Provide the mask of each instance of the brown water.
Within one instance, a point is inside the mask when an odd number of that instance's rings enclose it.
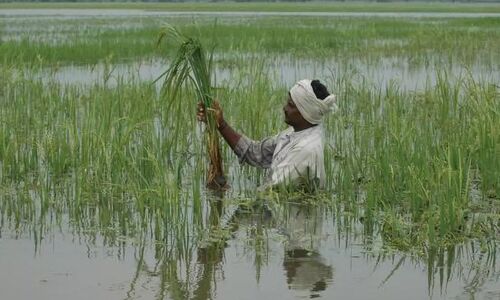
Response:
[[[41,218],[49,221],[12,228],[12,218],[2,218],[0,234],[0,284],[3,299],[244,299],[303,299],[320,297],[326,299],[444,299],[498,299],[500,295],[498,261],[494,244],[486,251],[476,243],[458,245],[440,253],[431,253],[424,257],[401,255],[383,251],[380,240],[368,241],[361,223],[347,213],[343,213],[324,205],[279,202],[260,200],[248,206],[238,202],[210,197],[204,201],[202,229],[196,239],[194,227],[188,227],[181,248],[170,234],[158,235],[152,222],[135,235],[115,231],[118,221],[109,223],[107,228],[100,228],[99,222],[105,222],[105,214],[94,216],[96,223],[92,226],[85,220],[68,220],[65,216],[59,223],[50,218]],[[132,227],[134,220],[121,221]]]

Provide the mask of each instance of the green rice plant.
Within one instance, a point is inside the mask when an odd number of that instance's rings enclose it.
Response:
[[[281,58],[286,54],[299,58],[310,58],[340,61],[360,60],[366,65],[394,58],[405,59],[410,67],[431,66],[436,63],[451,65],[463,64],[470,65],[479,63],[489,68],[497,64],[499,54],[491,49],[499,49],[499,18],[445,18],[439,21],[439,27],[434,19],[359,17],[360,18],[295,17],[293,23],[285,22],[288,17],[276,16],[255,18],[251,17],[240,18],[236,23],[230,18],[221,18],[216,29],[212,27],[213,17],[196,17],[196,24],[189,17],[170,17],[168,21],[189,36],[195,36],[203,43],[210,42],[213,33],[217,35],[217,46],[223,56],[229,56],[238,53],[262,53],[262,49]],[[0,64],[11,65],[34,65],[40,60],[46,65],[83,64],[95,64],[111,56],[114,63],[157,58],[160,54],[151,42],[158,35],[158,28],[164,21],[164,17],[139,18],[131,16],[125,27],[119,18],[78,19],[66,21],[57,20],[19,20],[8,18],[0,20],[0,25],[15,29],[4,32],[0,46]],[[165,49],[169,54],[173,49]]]
[[[472,118],[467,128],[471,137],[468,146],[474,159],[474,167],[478,169],[481,183],[482,195],[485,198],[500,199],[500,161],[498,158],[500,154],[500,86],[490,85],[485,85],[470,78],[466,83],[467,91],[467,102],[463,104],[464,109],[468,114],[480,116],[479,118]]]
[[[337,57],[347,69],[352,59],[363,54],[367,58],[360,61],[369,70],[377,69],[380,57],[387,57],[410,68],[425,65],[438,70],[437,83],[411,92],[395,84],[374,84],[355,67],[341,78],[325,84],[339,97],[340,113],[325,120],[326,145],[325,167],[329,181],[323,201],[335,206],[336,233],[348,247],[361,240],[366,251],[386,250],[415,254],[415,261],[428,260],[430,281],[444,265],[440,261],[446,253],[453,256],[453,246],[464,241],[480,244],[480,255],[498,257],[488,245],[497,243],[499,229],[500,146],[499,89],[485,80],[455,80],[444,72],[450,66],[474,61],[487,72],[498,61],[496,31],[499,21],[493,18],[453,19],[434,20],[357,18],[321,19],[297,17],[294,23],[283,23],[281,18],[250,19],[226,20],[216,28],[218,46],[223,51],[204,61],[208,71],[198,70],[199,77],[210,75],[215,67],[228,71],[229,77],[217,91],[217,98],[231,104],[224,107],[225,118],[252,138],[257,139],[274,134],[285,127],[280,109],[288,87],[280,78],[269,53],[277,53],[285,64],[328,63]],[[173,101],[167,96],[176,90],[176,99],[212,100],[214,77],[198,83],[189,63],[181,84],[164,89],[162,95],[148,82],[116,78],[115,62],[134,57],[143,59],[152,53],[151,40],[157,35],[159,18],[144,21],[144,29],[93,29],[82,33],[84,40],[68,37],[65,44],[53,44],[27,39],[5,41],[0,47],[3,56],[0,65],[0,232],[31,235],[37,248],[57,226],[94,245],[101,242],[107,247],[141,242],[142,252],[154,247],[159,267],[151,267],[151,273],[162,278],[159,296],[177,293],[172,298],[189,298],[196,286],[205,286],[215,269],[211,260],[196,273],[196,252],[206,235],[214,239],[214,251],[204,256],[210,260],[222,252],[227,233],[217,222],[222,221],[203,189],[205,170],[204,146],[197,142],[205,133],[195,128],[194,101]],[[110,56],[111,51],[115,56],[106,62],[104,76],[89,84],[63,84],[54,80],[39,80],[36,74],[60,58],[62,63],[95,62]],[[220,155],[232,163],[223,166],[232,181],[231,197],[255,204],[254,186],[262,182],[264,173],[253,168],[241,168],[227,146]],[[246,239],[237,233],[231,243],[237,245],[251,239],[246,248],[255,254],[256,270],[265,261],[266,234],[275,234],[264,223],[251,227]],[[197,25],[177,17],[171,19],[187,36],[195,36],[202,45],[211,40],[206,19],[196,19]],[[297,195],[281,194],[272,204],[281,205]],[[88,21],[76,20],[64,25],[88,25]],[[305,62],[299,58],[312,54],[312,59]],[[198,84],[208,91],[200,96]],[[113,27],[116,19],[102,23]],[[40,21],[32,21],[34,27],[42,27]],[[33,67],[27,70],[25,63],[31,60]],[[304,75],[296,65],[296,76]],[[192,277],[203,278],[195,282]]]
[[[188,85],[192,86],[196,93],[197,99],[202,101],[207,111],[211,109],[214,95],[213,93],[211,77],[212,73],[212,54],[208,56],[200,41],[197,39],[183,35],[174,27],[170,25],[166,25],[165,29],[161,33],[157,43],[160,43],[165,38],[171,38],[172,41],[178,43],[179,47],[175,56],[170,66],[158,79],[165,77],[163,86],[164,94],[167,99],[167,111],[169,111],[175,103],[181,101],[180,96],[180,91],[183,86]],[[209,162],[209,167],[207,175],[207,186],[215,189],[219,189],[225,187],[225,181],[222,164],[222,160],[216,121],[213,114],[207,113],[207,135],[206,144],[208,152]]]

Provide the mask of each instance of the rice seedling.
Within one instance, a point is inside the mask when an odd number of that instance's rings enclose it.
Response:
[[[264,18],[245,17],[239,18],[222,18],[216,27],[211,26],[214,17],[197,17],[195,22],[190,16],[180,17],[168,16],[168,22],[182,29],[184,34],[199,39],[202,44],[210,44],[212,36],[217,36],[217,54],[224,58],[237,54],[259,53],[266,48],[266,55],[274,55],[277,59],[286,54],[299,59],[307,58],[321,61],[354,62],[360,59],[362,64],[374,65],[388,59],[396,59],[399,64],[404,62],[411,68],[440,65],[449,67],[462,64],[469,66],[480,64],[484,67],[493,66],[499,54],[488,50],[500,47],[497,29],[500,21],[496,18],[460,18],[428,19],[380,18],[374,17],[358,18],[346,17],[319,19],[312,17],[295,17],[293,25],[286,21],[286,17],[277,16]],[[0,19],[0,23],[12,29],[3,33],[0,50],[3,54],[0,63],[16,62],[16,66],[37,64],[40,57],[46,66],[73,64],[95,64],[111,56],[113,63],[135,60],[148,60],[166,54],[174,54],[171,48],[163,48],[161,54],[153,45],[159,29],[165,21],[165,17],[137,18],[129,18],[125,27],[121,18],[90,20],[83,18],[70,21],[64,20],[22,20]]]
[[[170,111],[175,103],[181,101],[179,90],[186,84],[191,84],[196,92],[197,99],[199,99],[207,110],[211,110],[214,94],[211,77],[213,72],[212,67],[212,54],[208,56],[199,40],[189,37],[183,35],[171,25],[167,25],[160,35],[158,43],[161,43],[164,38],[170,38],[175,42],[179,44],[177,52],[168,69],[157,80],[164,76],[165,77],[163,87],[165,96],[167,99],[167,105],[166,110]],[[209,166],[207,176],[207,186],[216,189],[224,188],[226,184],[222,166],[222,160],[216,121],[214,115],[209,113],[207,116],[207,136],[206,143],[209,160]],[[178,109],[175,113],[179,113]]]

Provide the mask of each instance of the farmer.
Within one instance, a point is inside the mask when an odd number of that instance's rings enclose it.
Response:
[[[209,110],[215,112],[215,119],[220,133],[238,157],[241,163],[247,163],[253,166],[269,169],[266,180],[263,187],[278,186],[301,186],[309,188],[323,188],[325,183],[325,176],[323,152],[323,129],[321,125],[323,117],[336,108],[336,99],[319,80],[309,80],[305,79],[298,82],[290,89],[286,103],[283,108],[285,121],[290,127],[276,135],[259,141],[254,141],[234,130],[224,119],[222,109],[217,101],[213,102],[213,107]],[[198,106],[198,120],[205,120],[205,109],[201,102]]]

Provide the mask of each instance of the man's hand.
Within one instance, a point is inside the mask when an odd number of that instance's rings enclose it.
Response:
[[[201,102],[198,103],[197,117],[199,121],[206,123],[207,122],[206,115],[206,111],[209,111],[210,113],[214,113],[215,120],[217,124],[217,127],[220,128],[225,122],[223,116],[223,112],[219,102],[215,100],[214,100],[211,108],[206,109],[204,104]]]
[[[211,108],[206,109],[205,105],[201,102],[198,103],[197,116],[198,120],[205,123],[207,122],[206,115],[206,111],[211,112],[209,113],[214,113],[214,118],[216,122],[217,128],[219,132],[233,150],[234,150],[237,144],[241,137],[241,135],[229,126],[226,122],[223,117],[223,112],[219,102],[214,100]]]

